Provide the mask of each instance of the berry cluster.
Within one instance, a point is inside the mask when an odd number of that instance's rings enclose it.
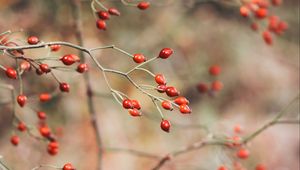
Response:
[[[166,120],[163,115],[161,111],[155,101],[159,101],[163,109],[172,111],[173,110],[173,106],[177,107],[182,114],[187,114],[191,113],[191,109],[188,107],[189,102],[185,97],[181,96],[179,96],[180,94],[178,90],[173,86],[167,86],[167,82],[165,76],[162,74],[154,74],[147,70],[147,72],[151,74],[154,78],[155,83],[156,81],[156,86],[150,86],[155,90],[160,93],[164,93],[169,97],[176,97],[173,101],[169,100],[162,97],[155,97],[151,95],[148,94],[151,98],[154,103],[157,107],[158,110],[161,114],[162,119],[161,124],[161,129],[166,132],[169,132],[170,130],[171,125],[170,121]],[[132,116],[137,117],[142,115],[141,110],[140,112],[141,106],[138,100],[130,99],[126,96],[123,94],[125,96],[122,100],[122,105],[124,109],[128,109],[129,114]],[[158,57],[156,57],[162,59],[166,59],[168,58],[173,54],[173,50],[170,48],[163,48],[159,53]],[[142,63],[146,61],[146,58],[141,54],[134,54],[133,56],[133,60],[137,63]]]
[[[58,83],[58,86],[61,92],[70,92],[70,86],[68,83],[59,81],[59,80],[52,71],[52,69],[57,69],[60,67],[54,66],[52,67],[45,63],[48,58],[36,59],[28,58],[24,56],[24,52],[21,50],[15,51],[9,51],[9,54],[21,61],[16,65],[16,69],[10,66],[5,67],[0,65],[2,70],[4,70],[7,77],[11,79],[20,79],[20,90],[19,95],[16,96],[16,101],[21,108],[25,107],[29,98],[23,93],[23,87],[21,79],[22,75],[28,72],[28,73],[34,70],[37,75],[41,76],[41,75],[50,73],[55,79]],[[36,111],[37,117],[39,120],[38,127],[41,137],[35,137],[39,139],[45,139],[49,141],[48,145],[47,150],[50,155],[56,155],[59,149],[59,145],[57,141],[46,122],[47,114],[42,111]],[[79,57],[73,54],[68,54],[63,56],[59,59],[56,60],[64,65],[66,65],[62,67],[68,67],[72,65],[77,62],[80,62]],[[17,122],[17,129],[21,132],[28,131],[32,136],[31,132],[32,128],[28,128],[26,124],[22,121],[15,114],[15,120],[12,120]],[[87,72],[88,68],[87,64],[83,63],[79,63],[76,68],[72,68],[72,70],[82,73]],[[47,93],[41,93],[39,96],[39,102],[47,102],[52,98],[51,94]],[[40,43],[39,38],[35,36],[31,36],[27,38],[28,45],[36,45]],[[20,138],[15,134],[11,136],[11,143],[16,146],[20,143]],[[49,50],[52,52],[57,52],[61,47],[60,45],[54,44],[49,46]],[[1,41],[1,45],[8,46],[18,46],[18,44],[13,42],[4,41],[5,39]]]
[[[229,142],[225,144],[230,148],[235,150],[235,156],[238,160],[232,163],[233,170],[247,170],[247,168],[246,168],[242,165],[241,160],[245,160],[249,158],[250,154],[250,151],[245,147],[241,137],[240,135],[244,132],[243,131],[240,125],[235,125],[233,129],[234,134],[233,135],[233,136],[227,138],[227,142],[228,140]],[[257,164],[257,167],[256,165],[255,170],[266,170],[266,167],[262,164]],[[222,165],[217,169],[220,170],[229,170],[228,166]]]
[[[205,83],[201,82],[197,85],[197,88],[199,92],[203,94],[209,92],[209,91],[212,92],[216,92],[220,91],[223,87],[223,83],[219,80],[216,79],[211,82],[210,87]],[[219,74],[220,76],[221,71],[221,67],[218,65],[214,65],[210,66],[210,67],[208,71],[210,75],[214,78],[216,78]]]
[[[272,45],[273,41],[272,33],[276,35],[281,35],[288,27],[287,23],[281,20],[278,16],[270,14],[270,10],[268,9],[271,7],[270,3],[274,6],[278,6],[282,4],[282,0],[250,0],[252,1],[242,4],[244,5],[240,7],[240,15],[244,17],[252,17],[250,18],[254,21],[251,25],[251,28],[256,32],[259,28],[258,22],[264,22],[262,25],[265,23],[265,27],[263,33],[262,31],[262,36],[266,44],[271,45]]]
[[[91,5],[97,19],[96,22],[96,27],[100,30],[106,30],[107,26],[106,21],[108,21],[109,20],[111,16],[120,16],[121,14],[118,9],[114,8],[115,7],[107,8],[101,3],[102,2],[95,0],[97,1],[92,1],[92,3]],[[136,4],[130,4],[126,3],[125,5],[131,5],[135,6],[139,9],[141,10],[145,10],[150,7],[150,3],[148,2],[139,2],[139,3],[135,5]],[[101,9],[102,10],[97,10],[98,5]],[[96,5],[97,3],[97,7]]]

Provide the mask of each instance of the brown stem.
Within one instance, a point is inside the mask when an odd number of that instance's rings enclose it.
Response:
[[[93,92],[90,81],[90,77],[88,73],[84,74],[84,80],[86,88],[87,100],[88,108],[90,115],[91,123],[95,133],[98,151],[99,152],[101,151],[102,145],[102,141],[101,134],[99,129],[99,125],[98,125],[94,102],[93,101]],[[73,18],[75,22],[74,24],[75,30],[75,35],[79,45],[83,47],[83,37],[82,32],[81,13],[81,4],[80,0],[71,0],[71,4],[73,8],[72,13]],[[99,153],[97,154],[98,158],[98,162],[97,169],[100,170],[102,169],[102,155],[103,154]],[[80,58],[82,62],[85,62],[84,52],[80,50],[79,53]]]

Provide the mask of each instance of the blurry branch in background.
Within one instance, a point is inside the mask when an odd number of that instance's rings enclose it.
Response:
[[[164,166],[166,162],[170,161],[172,158],[182,154],[187,153],[191,151],[197,150],[209,145],[213,145],[228,146],[226,145],[233,141],[227,139],[221,140],[209,139],[214,136],[211,134],[208,134],[212,136],[211,137],[209,136],[205,139],[195,143],[177,151],[172,152],[163,157],[162,158],[152,169],[153,170],[158,170],[163,166]],[[289,113],[288,110],[297,102],[299,105],[299,95],[300,97],[299,93],[289,104],[274,116],[274,118],[269,121],[260,128],[255,131],[243,139],[240,143],[241,144],[246,144],[264,131],[270,127],[277,124],[294,124],[299,125],[299,120],[280,120],[285,114]]]
[[[92,126],[93,127],[95,136],[96,136],[97,148],[100,148],[102,147],[102,137],[101,133],[99,129],[99,125],[97,120],[97,116],[95,108],[95,105],[93,101],[93,92],[90,80],[91,82],[89,73],[87,73],[83,75],[84,77],[84,83],[85,83],[87,99],[88,111],[89,112]],[[80,0],[71,0],[71,5],[74,10],[72,10],[71,9],[74,22],[75,32],[75,36],[80,46],[84,46],[82,31],[81,3]],[[97,169],[100,170],[102,169],[102,153],[98,153],[97,156],[98,156]],[[83,51],[79,51],[79,56],[81,61],[82,60],[84,64],[85,62],[85,58],[84,53]],[[102,151],[98,149],[97,153],[98,152]]]
[[[146,152],[133,149],[121,148],[106,147],[106,148],[103,149],[103,150],[111,152],[126,153],[126,154],[133,155],[141,157],[147,157],[145,158],[155,159],[159,160],[161,157],[157,155],[148,153]]]

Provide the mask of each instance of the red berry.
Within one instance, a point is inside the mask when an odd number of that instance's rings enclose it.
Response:
[[[34,36],[30,36],[30,38],[29,36],[27,40],[28,44],[34,45],[38,43],[39,41],[38,37]]]
[[[225,166],[221,166],[217,169],[220,170],[227,170],[229,169]]]
[[[268,45],[272,45],[273,41],[273,39],[271,33],[268,31],[264,31],[262,37],[263,35],[263,38],[266,44],[267,43]]]
[[[251,28],[253,31],[257,31],[258,29],[258,24],[254,22],[251,24]]]
[[[24,107],[25,103],[26,105],[27,97],[24,95],[20,95],[18,96],[17,97],[17,101],[20,107]]]
[[[164,85],[158,85],[157,87],[157,91],[160,93],[164,93],[166,90],[167,86],[163,84]]]
[[[120,16],[122,14],[115,8],[109,8],[108,10],[109,14],[117,16]]]
[[[287,29],[288,29],[288,24],[286,22],[282,21],[281,20],[278,24],[276,29],[275,30],[276,33],[280,35],[281,34]]]
[[[262,164],[258,164],[255,169],[256,170],[266,170],[266,166]]]
[[[48,144],[47,150],[50,155],[56,155],[58,153],[59,149],[59,144],[55,141],[51,142]]]
[[[24,122],[19,122],[18,127],[17,127],[19,131],[23,132],[24,131],[26,130],[26,126]]]
[[[241,6],[240,9],[240,15],[244,17],[248,17],[249,16],[249,12],[250,12],[248,8],[244,6]]]
[[[6,69],[6,73],[7,77],[11,78],[12,79],[17,79],[17,71],[14,69],[10,67],[7,67]]]
[[[142,54],[134,54],[133,57],[134,62],[138,63],[142,63],[146,61],[146,59],[144,55]]]
[[[66,65],[71,65],[77,61],[78,57],[76,55],[72,54],[69,54],[65,55],[59,59]]]
[[[46,102],[50,100],[51,99],[51,95],[47,93],[41,93],[39,96],[40,103],[41,102]]]
[[[241,133],[242,131],[242,129],[240,125],[235,125],[234,128],[234,132],[237,133]]]
[[[184,114],[188,114],[191,113],[191,110],[187,104],[181,104],[179,107],[180,112]]]
[[[216,91],[220,91],[223,87],[223,83],[221,81],[215,80],[216,81],[212,82],[211,87],[212,90]]]
[[[124,99],[122,103],[122,104],[125,109],[129,109],[133,108],[133,104],[131,100],[127,99]]]
[[[238,149],[237,156],[238,157],[241,159],[247,159],[249,156],[249,151],[247,149],[241,148],[239,151]]]
[[[163,59],[167,59],[168,58],[173,54],[173,50],[170,48],[163,48],[160,52],[158,57]]]
[[[41,126],[39,129],[40,134],[45,137],[49,137],[51,134],[51,129],[50,131],[49,127],[45,126]]]
[[[204,93],[208,91],[208,86],[207,85],[203,83],[199,83],[197,86],[197,88],[200,93]]]
[[[172,104],[168,101],[163,101],[161,104],[164,109],[169,110],[173,110]]]
[[[149,8],[150,4],[149,2],[141,2],[139,3],[138,3],[137,7],[142,10],[144,10],[148,8]]]
[[[155,80],[157,84],[161,85],[165,85],[166,84],[166,80],[164,76],[165,75],[160,74],[156,74],[155,76]]]
[[[59,51],[60,47],[61,49],[61,45],[55,44],[54,45],[50,45],[50,48],[52,52],[56,52]]]
[[[40,64],[39,66],[41,71],[45,73],[49,73],[51,70],[48,64]]]
[[[161,122],[161,126],[160,124],[162,130],[166,132],[169,132],[170,130],[171,124],[168,120],[164,120],[164,118]]]
[[[39,111],[37,113],[38,118],[42,120],[45,120],[47,116],[45,112]]]
[[[133,107],[134,108],[140,110],[141,108],[141,107],[138,101],[136,100],[131,100]]]
[[[209,68],[209,73],[214,76],[216,76],[220,74],[221,70],[220,66],[218,65],[214,65]]]
[[[62,170],[75,170],[75,169],[71,163],[68,163],[64,165]]]
[[[43,73],[43,71],[39,68],[40,69],[36,69],[36,74],[38,75],[42,75]]]
[[[268,14],[268,10],[265,8],[259,8],[259,9],[255,11],[256,18],[262,19],[265,18]]]
[[[100,19],[96,21],[96,25],[98,29],[102,30],[106,30],[106,25],[105,21],[104,21]]]
[[[166,94],[170,97],[174,97],[179,95],[179,93],[175,87],[170,86],[166,88]]]
[[[134,108],[133,109],[129,109],[128,111],[131,116],[137,117],[142,115],[140,111],[138,109]]]
[[[84,73],[84,72],[88,71],[88,65],[84,63],[81,64],[80,63],[77,67],[76,71],[80,73]]]
[[[31,67],[30,63],[26,61],[22,61],[20,64],[20,68],[25,71],[28,71]]]
[[[189,104],[189,102],[185,97],[181,96],[179,97],[178,97],[173,101],[177,104],[180,105],[185,104]]]
[[[18,136],[14,135],[13,135],[10,140],[13,145],[17,146],[19,144],[20,140]]]
[[[275,6],[278,6],[282,4],[282,0],[272,0],[272,4]]]
[[[103,20],[108,20],[110,18],[110,14],[108,12],[104,11],[98,11],[97,13],[99,18]]]
[[[62,92],[69,92],[70,87],[69,84],[62,82],[64,83],[60,83],[59,86],[59,87]]]

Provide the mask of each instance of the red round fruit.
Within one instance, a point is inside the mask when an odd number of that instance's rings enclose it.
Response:
[[[40,64],[39,66],[41,71],[45,73],[49,73],[51,70],[48,64]]]
[[[181,104],[179,107],[180,112],[184,114],[188,114],[191,113],[191,110],[187,104]]]
[[[69,92],[70,88],[69,84],[62,82],[64,83],[60,83],[59,86],[60,90],[63,92]]]
[[[80,63],[77,67],[76,71],[80,73],[84,73],[84,72],[88,71],[88,65],[84,63],[81,64]]]
[[[65,55],[59,59],[66,65],[70,65],[74,64],[77,60],[78,57],[76,55],[72,54],[69,54]]]
[[[26,61],[22,61],[20,64],[20,68],[25,71],[28,71],[31,67],[30,63]]]
[[[170,130],[171,124],[168,120],[164,120],[164,118],[161,122],[161,126],[160,124],[162,130],[166,132],[169,132]]]
[[[38,111],[37,114],[38,118],[42,120],[45,120],[47,117],[46,113],[41,111]]]
[[[266,170],[267,169],[265,165],[261,164],[258,164],[255,169],[256,170]]]
[[[174,97],[179,95],[179,93],[175,87],[171,86],[170,86],[166,88],[166,94],[170,97]]]
[[[62,170],[75,170],[75,169],[71,163],[68,163],[64,165]]]
[[[244,17],[248,17],[249,15],[250,10],[245,6],[241,6],[240,9],[240,15]]]
[[[165,85],[166,84],[166,80],[164,76],[165,75],[160,74],[156,74],[155,76],[155,80],[157,84],[161,85]]]
[[[17,101],[20,107],[24,107],[25,103],[26,105],[27,97],[24,95],[20,95],[18,96],[17,97]]]
[[[214,76],[216,76],[220,74],[221,72],[221,67],[218,65],[212,65],[209,69],[209,73]]]
[[[257,31],[258,29],[259,28],[257,23],[253,22],[251,25],[251,29],[254,31]]]
[[[122,103],[123,107],[123,108],[128,109],[132,109],[133,107],[132,101],[129,99],[124,99]]]
[[[49,127],[45,126],[41,126],[39,129],[40,134],[45,137],[49,137],[51,134],[51,129],[50,131]]]
[[[137,117],[142,115],[140,111],[138,109],[134,108],[133,109],[129,109],[128,111],[131,116]]]
[[[18,127],[17,127],[19,131],[24,132],[22,131],[26,131],[26,126],[24,122],[19,122]]]
[[[96,21],[96,25],[98,29],[102,30],[106,30],[106,24],[104,20],[99,19],[99,20]]]
[[[164,93],[166,90],[167,86],[163,84],[164,85],[158,85],[157,88],[156,88],[159,93]]]
[[[10,67],[7,67],[6,69],[6,73],[7,77],[11,78],[12,79],[17,79],[17,71],[14,69]]]
[[[173,54],[173,50],[170,48],[163,48],[160,52],[158,57],[163,59],[167,59],[168,58]]]
[[[234,132],[237,133],[241,133],[242,131],[242,127],[239,125],[235,125],[234,128]]]
[[[139,3],[138,3],[137,7],[142,10],[144,10],[148,8],[149,8],[150,4],[149,2],[141,2]]]
[[[185,97],[181,96],[179,97],[178,97],[173,101],[177,104],[180,105],[185,104],[189,104],[189,102]]]
[[[225,166],[221,166],[217,169],[220,170],[227,170],[229,169]]]
[[[98,11],[97,13],[99,18],[103,20],[108,20],[110,18],[110,14],[108,12],[104,11]]]
[[[46,102],[50,100],[51,99],[51,95],[48,93],[41,93],[39,96],[40,103],[41,102]]]
[[[272,0],[272,4],[275,6],[278,6],[282,4],[282,0]]]
[[[49,46],[51,47],[50,48],[52,52],[56,52],[60,50],[61,46],[62,45],[54,44]]]
[[[51,142],[48,144],[47,150],[50,155],[56,155],[58,153],[59,149],[59,144],[55,141]]]
[[[29,36],[27,40],[28,44],[34,45],[38,43],[39,41],[38,37],[34,36],[30,36],[30,38]]]
[[[266,44],[271,45],[272,45],[273,41],[273,39],[271,33],[268,31],[264,31],[262,35],[264,40]]]
[[[109,8],[108,10],[109,14],[117,16],[120,16],[122,14],[115,8]]]
[[[10,140],[13,145],[17,146],[19,144],[20,140],[20,138],[18,136],[14,135],[13,135]]]
[[[250,153],[249,152],[247,149],[242,148],[240,149],[239,149],[237,153],[237,157],[241,159],[247,159],[248,158]]]
[[[141,108],[141,107],[138,101],[136,100],[131,100],[133,107],[134,108],[140,110]]]
[[[167,110],[173,110],[172,104],[168,101],[163,101],[161,104],[162,107]]]
[[[134,54],[133,57],[134,62],[138,63],[142,63],[146,61],[146,59],[144,55],[142,54]]]
[[[259,8],[259,9],[255,11],[256,18],[261,19],[265,18],[268,14],[268,10],[265,8]]]
[[[197,86],[197,88],[200,93],[204,93],[208,91],[208,86],[204,83],[199,83]]]
[[[223,87],[223,83],[221,81],[217,80],[213,81],[211,85],[211,89],[215,91],[220,91]]]

